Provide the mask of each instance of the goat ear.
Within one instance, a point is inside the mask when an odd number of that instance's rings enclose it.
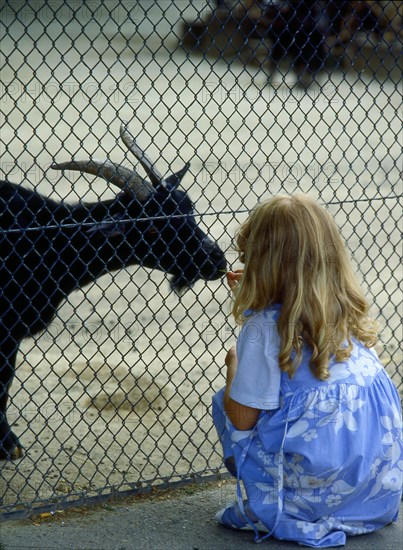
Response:
[[[177,188],[186,173],[190,167],[190,163],[189,162],[185,164],[185,165],[181,170],[167,177],[164,181],[164,182],[169,190],[173,190]]]

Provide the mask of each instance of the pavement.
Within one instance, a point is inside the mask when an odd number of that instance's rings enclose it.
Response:
[[[232,531],[218,525],[214,518],[215,512],[233,499],[235,488],[231,480],[191,485],[173,490],[153,490],[151,494],[115,500],[98,506],[74,508],[52,513],[46,513],[21,520],[10,519],[0,522],[0,550],[46,549],[76,550],[245,550],[254,546],[253,532]],[[349,538],[345,549],[350,550],[401,550],[403,542],[403,504],[398,523],[390,525],[372,534]],[[271,550],[295,550],[301,547],[296,544],[270,539],[261,544]]]

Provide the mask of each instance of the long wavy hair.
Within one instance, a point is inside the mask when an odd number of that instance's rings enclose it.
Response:
[[[307,344],[312,350],[310,368],[318,379],[324,380],[329,377],[328,363],[333,355],[336,361],[343,361],[351,355],[353,336],[369,348],[375,345],[378,335],[378,324],[369,316],[369,305],[355,276],[338,229],[333,219],[327,211],[306,195],[278,195],[256,206],[236,234],[236,247],[241,261],[244,265],[244,273],[234,295],[233,312],[236,322],[243,324],[245,310],[259,311],[271,305],[282,304],[277,330],[280,338],[279,367],[292,377],[301,361],[303,345]]]

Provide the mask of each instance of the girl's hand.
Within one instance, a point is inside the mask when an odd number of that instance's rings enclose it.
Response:
[[[243,274],[244,269],[238,269],[236,270],[227,272],[226,276],[227,280],[227,282],[231,290],[234,290],[241,279]]]

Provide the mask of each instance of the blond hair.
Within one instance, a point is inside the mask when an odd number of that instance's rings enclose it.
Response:
[[[279,367],[292,377],[301,361],[303,344],[309,345],[312,351],[310,367],[317,378],[323,380],[329,377],[328,364],[332,354],[338,362],[349,358],[353,347],[351,337],[355,337],[368,347],[375,345],[377,338],[377,323],[370,318],[368,303],[355,276],[338,229],[333,219],[327,211],[306,195],[279,195],[257,205],[237,232],[236,243],[241,262],[245,264],[242,278],[235,293],[233,312],[236,322],[243,324],[245,309],[259,311],[271,305],[282,304],[277,330],[280,338]]]

